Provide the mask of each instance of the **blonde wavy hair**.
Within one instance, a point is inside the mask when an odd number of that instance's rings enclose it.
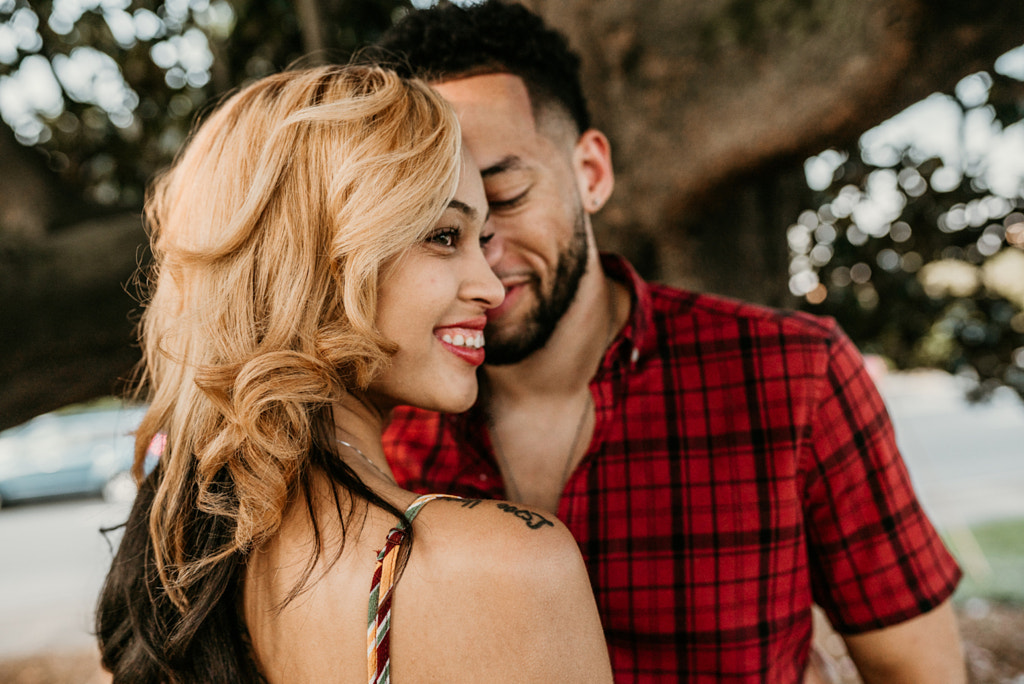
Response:
[[[275,533],[319,436],[333,431],[328,407],[354,388],[364,388],[385,367],[394,349],[374,328],[378,287],[389,263],[432,230],[454,193],[460,169],[461,140],[458,124],[449,106],[425,84],[370,66],[334,66],[287,72],[262,79],[228,98],[197,130],[174,164],[152,185],[145,212],[154,258],[151,294],[141,321],[143,384],[150,407],[137,433],[135,471],[140,480],[147,445],[159,432],[168,435],[148,524],[158,579],[180,610],[190,603],[185,590],[203,576],[205,567],[257,547]],[[229,520],[230,538],[198,541],[192,511]]]

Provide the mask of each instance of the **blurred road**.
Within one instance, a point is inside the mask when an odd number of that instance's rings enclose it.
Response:
[[[1024,403],[1010,389],[1002,388],[986,403],[971,405],[964,400],[965,386],[947,374],[935,372],[888,374],[877,381],[896,427],[897,439],[923,506],[939,528],[949,528],[1000,518],[1024,518]]]
[[[883,376],[878,383],[896,424],[898,439],[924,506],[940,528],[960,527],[966,523],[1005,517],[1024,518],[1024,405],[1013,394],[1001,393],[989,404],[970,406],[963,401],[963,388],[946,375],[926,373]],[[122,522],[127,516],[127,504],[106,504],[95,499],[15,506],[0,510],[0,658],[37,653],[79,650],[93,647],[92,616],[95,598],[112,556],[98,528]]]
[[[111,552],[98,529],[124,521],[127,516],[128,504],[108,504],[96,499],[13,506],[0,510],[0,658],[44,652],[83,650],[93,646],[92,619],[95,598],[111,559]]]

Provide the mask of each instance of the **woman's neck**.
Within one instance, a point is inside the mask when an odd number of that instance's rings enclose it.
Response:
[[[348,465],[362,476],[384,478],[393,484],[394,478],[383,451],[381,438],[390,413],[378,406],[364,393],[350,392],[334,405],[332,411],[335,425],[334,436],[338,446],[338,452]]]

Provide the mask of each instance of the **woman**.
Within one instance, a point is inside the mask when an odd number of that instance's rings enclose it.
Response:
[[[267,77],[228,99],[195,133],[184,152],[152,188],[146,211],[155,260],[151,293],[141,325],[145,392],[151,405],[137,433],[137,470],[152,439],[167,438],[158,465],[142,485],[100,600],[97,624],[104,664],[119,682],[320,682],[397,681],[611,681],[610,666],[587,577],[573,539],[557,521],[509,504],[446,499],[430,504],[395,485],[379,440],[390,408],[402,402],[442,411],[465,411],[477,396],[476,369],[483,360],[483,313],[503,300],[503,289],[484,261],[481,232],[488,212],[480,176],[462,152],[458,124],[449,107],[427,86],[372,67],[328,67]]]

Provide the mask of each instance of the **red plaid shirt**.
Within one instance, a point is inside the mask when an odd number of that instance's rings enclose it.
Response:
[[[797,682],[803,674],[810,643],[812,601],[821,605],[840,632],[854,633],[892,625],[926,612],[950,596],[961,573],[921,510],[900,457],[886,411],[856,349],[832,320],[764,308],[644,283],[623,259],[604,257],[605,272],[633,289],[633,311],[590,385],[596,408],[596,428],[587,454],[567,482],[557,513],[577,538],[590,573],[618,682]],[[506,492],[490,446],[483,409],[476,407],[464,415],[440,415],[408,408],[397,411],[385,437],[385,447],[400,483],[420,492],[440,491],[478,498],[503,498]]]

